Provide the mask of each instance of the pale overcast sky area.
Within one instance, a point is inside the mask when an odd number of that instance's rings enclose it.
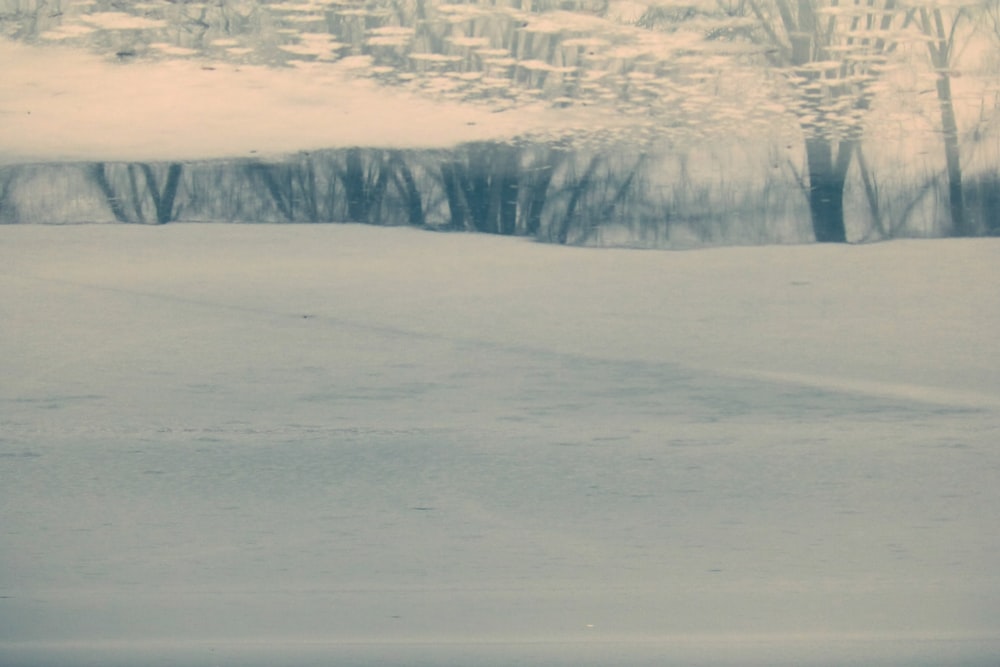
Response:
[[[0,0],[0,667],[639,666],[995,666],[1000,658],[1000,298],[1000,3],[729,0],[267,1]]]

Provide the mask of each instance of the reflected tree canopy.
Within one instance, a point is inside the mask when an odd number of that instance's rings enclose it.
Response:
[[[59,223],[98,222],[153,224],[182,221],[297,223],[353,222],[525,236],[551,242],[585,245],[628,245],[648,247],[684,247],[703,244],[804,242],[811,239],[807,201],[797,186],[774,169],[764,170],[760,188],[735,187],[717,172],[701,169],[707,157],[665,153],[629,153],[618,150],[584,150],[562,145],[479,142],[447,150],[341,149],[298,154],[278,161],[243,160],[178,163],[94,163],[9,166],[0,170],[0,221],[7,223],[42,221]],[[911,210],[912,224],[931,224]],[[733,159],[726,146],[715,159]]]
[[[78,45],[123,62],[185,57],[275,67],[349,66],[354,75],[437,99],[487,106],[498,112],[513,108],[597,109],[616,122],[429,151],[354,148],[293,155],[281,160],[159,164],[17,165],[0,169],[0,221],[9,222],[105,220],[151,224],[185,220],[297,222],[362,222],[522,235],[559,243],[648,245],[863,240],[907,235],[996,234],[1000,228],[1000,76],[1000,32],[991,28],[995,1],[939,4],[893,0],[692,0],[681,2],[602,0],[399,0],[152,2],[0,0],[0,32],[31,43]],[[967,75],[961,87],[951,85],[961,66]],[[929,127],[919,138],[906,128]],[[956,49],[958,43],[975,43],[978,49]]]

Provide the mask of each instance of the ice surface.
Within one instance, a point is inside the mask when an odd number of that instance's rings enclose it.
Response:
[[[731,248],[678,253],[564,248],[502,238],[341,225],[192,225],[3,227],[0,238],[0,665],[541,664],[991,664],[1000,649],[1000,534],[997,529],[1000,416],[1000,303],[994,296],[1000,241],[897,242],[861,247]]]

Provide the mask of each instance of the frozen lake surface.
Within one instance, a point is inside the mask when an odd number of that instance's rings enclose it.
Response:
[[[1000,534],[997,529],[1000,416],[1000,307],[994,291],[1000,241],[897,242],[868,246],[731,248],[680,253],[563,248],[503,238],[352,226],[244,225],[0,227],[0,665],[513,664],[779,664],[990,665],[1000,653]]]

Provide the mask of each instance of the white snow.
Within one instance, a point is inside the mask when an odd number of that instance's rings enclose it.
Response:
[[[994,292],[1000,245],[997,240],[911,241],[856,247],[800,246],[669,252],[574,249],[492,237],[341,225],[191,225],[0,227],[0,665],[136,665],[501,665],[718,664],[741,665],[990,665],[1000,650],[1000,532],[996,531],[1000,462],[1000,304]]]

